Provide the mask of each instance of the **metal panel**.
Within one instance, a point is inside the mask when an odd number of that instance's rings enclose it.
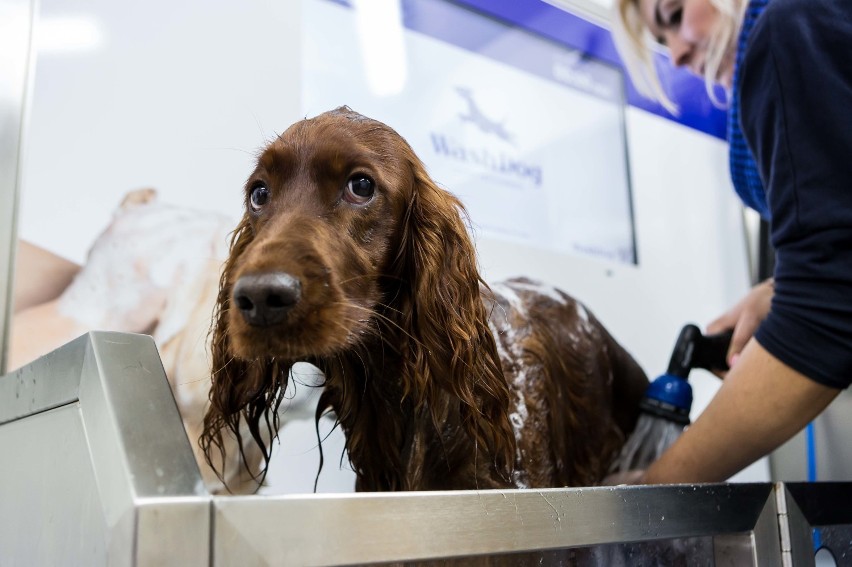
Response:
[[[174,497],[162,498],[146,498],[137,501],[136,558],[136,565],[156,567],[171,565],[178,567],[191,566],[209,566],[211,509],[209,496],[181,497]]]
[[[767,499],[751,533],[720,536],[715,538],[715,567],[735,567],[744,565],[773,566],[781,565],[782,560],[778,524],[778,512],[773,492]]]
[[[78,391],[83,360],[89,344],[89,336],[83,336],[77,339],[6,376],[0,377],[0,424],[76,401],[79,397]]]
[[[814,550],[809,525],[796,502],[789,494],[784,484],[779,483],[776,487],[776,499],[778,510],[779,530],[782,555],[782,566],[787,567],[793,566],[814,567]]]
[[[0,454],[16,456],[0,466],[0,540],[3,562],[10,558],[13,564],[150,565],[209,565],[210,498],[203,484],[154,343],[149,336],[94,331],[0,380]]]
[[[852,483],[791,483],[784,485],[784,490],[779,494],[779,499],[783,498],[787,509],[787,522],[781,524],[783,538],[785,526],[793,565],[814,565],[814,554],[817,546],[827,548],[832,554],[837,564],[842,567],[852,566]]]
[[[4,372],[6,367],[7,347],[10,315],[12,311],[11,293],[14,253],[16,242],[16,225],[21,147],[30,60],[31,32],[33,8],[31,0],[0,0],[0,375]]]
[[[205,490],[154,342],[150,337],[121,333],[96,332],[89,334],[91,342],[84,361],[80,383],[80,398],[92,461],[98,473],[98,484],[108,527],[111,531],[109,555],[113,565],[135,557],[126,551],[145,553],[147,548],[139,542],[137,506],[145,503],[147,498],[159,498],[170,496],[205,495]],[[207,552],[207,542],[184,540],[184,544],[193,544]],[[198,502],[199,514],[207,514],[207,502]],[[179,531],[186,529],[180,523],[170,527]],[[148,539],[148,543],[160,548],[160,542]]]
[[[491,491],[421,492],[394,494],[362,494],[265,497],[214,497],[214,564],[219,565],[260,565],[264,564],[333,565],[405,561],[587,546],[602,544],[752,532],[771,492],[771,485],[714,485]]]
[[[96,332],[91,334],[91,354],[84,365],[80,389],[80,395],[95,462],[115,458],[109,451],[120,448],[126,476],[133,480],[133,496],[138,497],[155,497],[206,494],[181,419],[154,342],[151,337],[124,333]],[[107,443],[107,433],[113,446],[100,447],[99,443]]]
[[[781,546],[778,523],[778,508],[774,490],[770,494],[756,523],[752,535],[754,564],[761,566],[769,566],[778,565],[782,562],[781,551]]]
[[[100,500],[95,472],[89,459],[79,404],[71,404],[0,426],[0,451],[3,455],[0,475],[0,565],[50,565],[54,564],[103,565],[106,561],[108,531]]]

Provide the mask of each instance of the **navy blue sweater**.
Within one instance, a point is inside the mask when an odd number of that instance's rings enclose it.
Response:
[[[757,20],[748,41],[741,71],[740,96],[740,120],[745,137],[757,164],[771,214],[771,239],[776,252],[775,293],[769,315],[756,332],[757,341],[778,359],[819,383],[843,389],[852,382],[852,0],[772,0]]]

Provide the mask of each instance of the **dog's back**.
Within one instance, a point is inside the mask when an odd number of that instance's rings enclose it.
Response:
[[[601,323],[578,302],[560,290],[526,279],[519,278],[493,285],[490,312],[490,325],[496,340],[501,363],[511,394],[510,418],[517,441],[517,451],[513,481],[520,488],[594,485],[602,479],[638,417],[638,404],[648,384],[645,374],[632,358],[610,335]]]

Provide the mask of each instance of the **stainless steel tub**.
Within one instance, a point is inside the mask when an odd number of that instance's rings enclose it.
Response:
[[[813,564],[813,526],[848,524],[847,515],[825,512],[850,494],[850,485],[726,484],[532,490],[338,494],[240,497],[212,496],[206,492],[154,344],[148,336],[93,331],[17,372],[0,377],[0,565],[210,565],[323,565],[403,563],[458,565],[487,558],[491,564],[652,565],[750,565]]]

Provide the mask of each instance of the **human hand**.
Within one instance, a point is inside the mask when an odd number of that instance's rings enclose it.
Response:
[[[62,315],[76,319],[89,328],[128,332],[147,332],[156,323],[165,306],[171,289],[190,272],[194,272],[214,255],[214,238],[221,233],[220,217],[157,202],[153,190],[131,192],[114,216],[110,225],[96,240],[89,252],[86,263],[59,299],[58,307]]]
[[[740,301],[725,313],[707,326],[706,334],[716,334],[733,328],[733,333],[726,359],[729,366],[733,366],[746,344],[752,337],[760,324],[768,315],[774,293],[774,280],[771,278],[753,287],[751,291]],[[718,373],[720,377],[724,377],[724,373]]]

